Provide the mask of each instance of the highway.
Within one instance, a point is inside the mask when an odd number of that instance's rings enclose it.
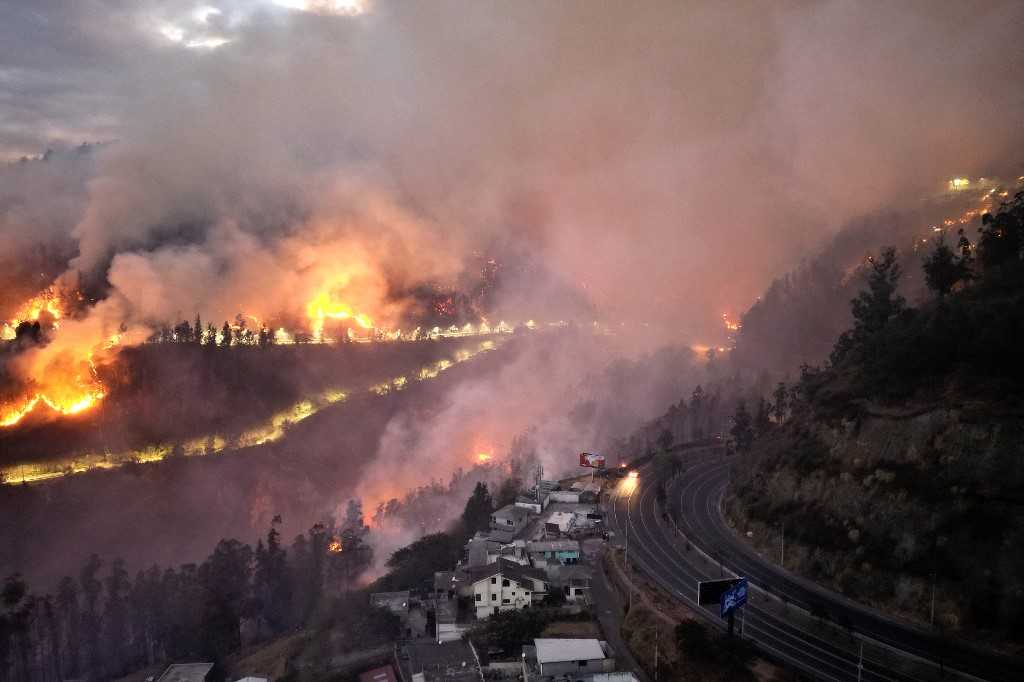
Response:
[[[625,480],[610,498],[609,521],[621,544],[626,539],[628,525],[628,556],[630,564],[693,609],[703,613],[711,623],[724,628],[717,606],[699,608],[695,603],[697,581],[737,575],[747,576],[754,589],[741,619],[743,634],[769,655],[817,679],[843,681],[967,680],[976,679],[996,681],[1024,680],[1024,665],[1019,661],[981,654],[961,645],[940,644],[924,630],[887,619],[873,611],[786,572],[757,555],[733,534],[722,518],[719,505],[728,481],[729,465],[720,455],[706,451],[689,454],[684,461],[684,472],[669,483],[666,493],[679,501],[681,513],[679,525],[662,513],[657,501],[653,467],[643,466],[634,486]],[[805,612],[812,606],[843,627],[818,622]],[[799,607],[785,606],[777,597]]]

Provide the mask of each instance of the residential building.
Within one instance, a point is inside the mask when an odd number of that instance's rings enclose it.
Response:
[[[490,518],[491,522],[491,528],[496,530],[517,532],[523,529],[527,524],[530,514],[529,510],[513,505],[507,505],[493,512]]]
[[[406,591],[373,593],[370,597],[370,601],[373,606],[384,608],[399,616],[405,616],[408,612],[410,605],[410,592],[406,589]]]
[[[203,663],[180,663],[170,665],[155,682],[206,682],[214,665],[213,663]]]
[[[431,602],[435,616],[435,632],[431,633],[438,642],[447,642],[460,640],[465,632],[470,628],[470,622],[458,623],[458,605],[455,599],[438,599]]]
[[[614,671],[614,659],[606,642],[595,639],[538,639],[534,640],[537,661],[541,676],[552,677],[561,675],[574,676],[610,672]]]
[[[567,602],[589,604],[591,583],[593,572],[592,568],[579,564],[562,566],[555,564],[546,568],[548,577],[562,592]]]
[[[568,534],[575,526],[575,514],[570,511],[566,511],[558,510],[551,513],[545,521],[545,530],[546,534]]]
[[[580,543],[576,540],[561,539],[557,540],[530,542],[526,544],[526,552],[532,566],[536,568],[544,568],[550,565],[570,565],[578,563],[580,559]]]
[[[392,666],[387,665],[382,667],[377,668],[364,672],[359,675],[359,682],[398,682]]]
[[[472,585],[477,618],[482,619],[503,611],[522,609],[541,602],[545,597],[548,583],[546,575],[541,571],[514,563],[500,558],[497,562],[481,569],[472,569]]]

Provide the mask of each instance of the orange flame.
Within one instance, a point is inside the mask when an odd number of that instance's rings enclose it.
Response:
[[[343,547],[340,539],[334,536],[328,544],[328,552],[333,553],[339,553],[343,551]]]
[[[0,406],[0,427],[9,427],[17,424],[41,404],[62,415],[74,415],[91,408],[106,396],[106,389],[99,380],[93,360],[93,348],[83,352],[73,351],[61,352],[47,362],[44,367],[30,373],[30,391],[21,397]],[[14,338],[14,331],[21,322],[40,320],[46,312],[51,318],[53,329],[58,328],[58,320],[62,320],[66,314],[61,295],[54,287],[50,287],[24,303],[10,323],[4,325],[4,339]],[[116,333],[97,349],[106,350],[118,344],[121,336]]]
[[[327,320],[352,320],[360,327],[364,329],[373,329],[373,322],[368,316],[354,311],[348,304],[333,299],[329,291],[320,291],[307,305],[307,316],[311,320],[313,336],[318,340],[322,340],[324,325]]]

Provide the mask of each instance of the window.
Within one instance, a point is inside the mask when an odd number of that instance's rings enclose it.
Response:
[[[525,591],[524,590],[523,595],[525,598],[530,598],[531,594],[529,591]]]
[[[509,587],[510,585],[510,583],[508,579],[503,579],[502,584],[503,587]]]
[[[578,667],[583,668],[587,667],[588,661],[584,660],[579,660],[578,663]]]
[[[491,599],[492,601],[496,601],[497,599],[497,595],[495,594],[491,594]]]
[[[496,584],[496,577],[491,577],[490,579],[490,583],[492,584]]]
[[[482,600],[482,595],[479,593],[478,592],[475,596],[475,600],[478,602]]]
[[[503,599],[502,602],[504,604],[509,604],[510,602],[510,600],[508,599]]]

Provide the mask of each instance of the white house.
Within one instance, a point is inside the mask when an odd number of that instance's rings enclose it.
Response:
[[[544,572],[502,559],[484,568],[471,569],[474,605],[476,609],[477,618],[482,619],[503,611],[524,609],[541,602],[546,595],[547,585],[547,578]]]
[[[595,639],[545,639],[534,639],[537,660],[541,676],[550,677],[562,675],[574,676],[610,672],[614,670],[614,659],[606,643]]]

